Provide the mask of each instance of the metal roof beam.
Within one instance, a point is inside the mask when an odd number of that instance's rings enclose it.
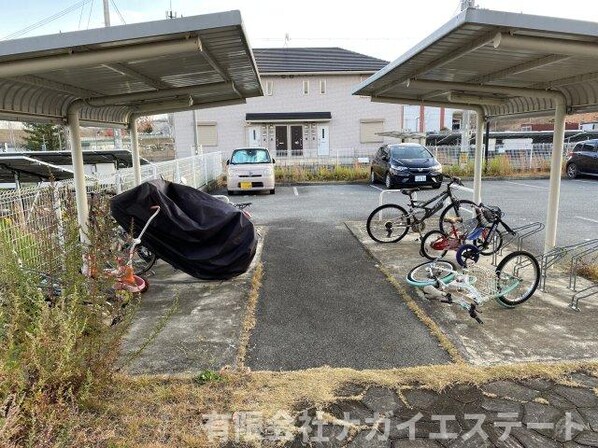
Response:
[[[220,87],[224,89],[230,88],[230,83],[222,82],[189,87],[172,88],[158,91],[144,92],[107,96],[96,98],[89,98],[84,100],[87,105],[93,107],[116,106],[128,106],[137,103],[156,101],[168,99],[174,99],[181,96],[198,95],[205,93],[209,93],[213,91],[214,87]]]
[[[101,96],[101,93],[63,83],[50,80],[36,76],[24,75],[17,78],[13,78],[14,81],[25,83],[33,86],[45,88],[59,92],[71,94],[80,97],[84,97]]]
[[[470,83],[464,83],[445,81],[417,80],[409,80],[406,86],[425,88],[429,88],[438,90],[449,91],[455,90],[470,93],[474,93],[503,94],[515,97],[544,98],[549,98],[554,100],[558,103],[566,103],[566,98],[562,92],[554,90],[546,90],[493,85],[482,85]]]
[[[493,42],[496,36],[496,30],[487,33],[463,46],[438,58],[407,76],[404,76],[395,80],[388,81],[372,93],[373,96],[377,96],[389,90],[393,85],[402,83],[412,78],[416,78],[431,70],[441,67],[464,56],[469,53],[474,51]]]
[[[167,89],[172,87],[172,86],[158,79],[155,79],[141,73],[131,68],[123,63],[114,63],[112,64],[104,64],[105,67],[116,72],[142,82],[148,86],[157,90]]]
[[[204,47],[200,39],[198,39],[199,48],[203,56],[206,60],[213,70],[217,72],[225,82],[230,82],[235,93],[241,98],[243,97],[237,89],[234,83],[226,73],[220,66],[212,56],[208,50]]]
[[[200,45],[199,38],[156,43],[142,44],[120,48],[115,48],[95,50],[88,50],[76,53],[63,54],[5,62],[0,63],[0,78],[15,77],[51,71],[106,64],[155,57],[166,54],[199,51]]]
[[[569,59],[571,57],[555,54],[551,54],[551,55],[532,60],[484,75],[469,79],[467,82],[484,84],[496,80],[512,75],[520,74],[558,62]]]
[[[493,48],[507,50],[533,51],[548,54],[554,54],[585,57],[598,57],[598,43],[585,41],[583,42],[552,38],[526,36],[505,34],[500,32],[495,35],[493,42]]]

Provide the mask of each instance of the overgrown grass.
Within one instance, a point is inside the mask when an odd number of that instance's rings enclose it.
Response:
[[[44,447],[65,446],[91,446],[105,436],[88,428],[81,430],[84,410],[102,398],[113,377],[113,367],[117,357],[119,344],[126,323],[110,326],[117,314],[121,319],[121,305],[130,299],[129,295],[111,293],[111,281],[98,266],[104,266],[110,245],[110,219],[100,219],[89,231],[90,247],[82,247],[73,207],[69,207],[69,211],[63,218],[64,234],[64,247],[53,241],[45,241],[45,247],[54,247],[54,255],[58,254],[63,264],[55,271],[42,274],[23,269],[19,254],[5,238],[0,239],[0,253],[3,264],[0,274],[0,402],[3,403],[0,416],[0,447],[21,446]],[[91,278],[80,273],[83,256],[87,259],[90,269],[97,274]],[[97,210],[98,216],[107,216],[107,210]],[[34,238],[45,238],[42,233]]]
[[[506,155],[500,155],[489,160],[487,167],[483,164],[483,175],[490,177],[506,177],[515,175],[522,176],[530,176],[549,173],[550,169],[550,161],[542,161],[531,169],[527,167],[523,169],[516,168],[510,158]],[[453,165],[443,165],[443,172],[448,175],[462,177],[472,177],[474,174],[474,162],[470,159],[466,164],[462,165],[457,164]],[[526,161],[523,161],[519,166],[525,166]]]
[[[370,166],[362,164],[355,164],[350,166],[275,166],[276,181],[280,183],[314,182],[337,181],[341,181],[352,182],[359,181],[363,182],[369,180],[370,170]]]
[[[578,270],[578,274],[586,278],[591,281],[598,282],[598,263],[591,263],[589,264],[585,264],[581,266]]]

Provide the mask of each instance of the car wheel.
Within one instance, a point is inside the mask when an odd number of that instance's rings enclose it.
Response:
[[[439,189],[442,185],[442,183],[438,183],[433,185],[433,189]]]
[[[376,182],[376,178],[375,174],[373,170],[371,170],[370,181],[371,184],[375,184]]]
[[[275,189],[271,189],[270,191],[269,189],[269,193],[272,195],[275,194]]]
[[[391,189],[394,188],[394,183],[393,185],[392,179],[390,175],[390,173],[387,173],[385,177],[385,185],[387,189]]]
[[[566,171],[568,178],[573,179],[575,179],[578,175],[579,173],[577,165],[574,163],[569,163],[571,164],[567,165]]]

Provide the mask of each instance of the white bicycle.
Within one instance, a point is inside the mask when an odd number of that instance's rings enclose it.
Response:
[[[443,303],[456,304],[468,312],[470,317],[474,318],[478,323],[484,323],[479,316],[480,312],[479,307],[489,300],[494,299],[503,307],[512,308],[528,300],[535,292],[538,286],[540,278],[540,267],[538,262],[532,254],[526,251],[517,251],[507,255],[496,268],[472,264],[460,270],[450,261],[438,259],[433,261],[423,263],[413,268],[407,275],[407,282],[412,285],[423,289],[427,297],[440,299]]]

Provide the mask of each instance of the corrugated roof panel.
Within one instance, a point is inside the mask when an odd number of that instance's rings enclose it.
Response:
[[[473,95],[490,95],[475,89],[478,85],[535,89],[550,87],[563,93],[569,107],[569,112],[598,110],[598,79],[592,78],[570,80],[565,85],[557,81],[577,75],[589,74],[598,72],[598,59],[571,55],[565,60],[562,55],[552,53],[550,45],[538,50],[525,49],[511,50],[493,46],[493,39],[498,32],[516,36],[531,36],[570,40],[574,42],[598,42],[598,24],[587,22],[476,9],[469,9],[454,18],[415,47],[368,79],[355,90],[354,94],[371,96],[384,101],[407,101],[414,102],[429,101],[450,104],[448,95],[451,91]],[[511,98],[503,105],[483,105],[486,114],[493,116],[530,113],[545,113],[555,108],[553,100],[535,95],[516,96],[512,94],[506,95]],[[405,80],[452,81],[454,87],[439,90],[437,85],[414,84],[408,86]]]
[[[206,93],[194,97],[195,107],[201,107],[202,103],[226,102],[262,95],[261,84],[255,62],[243,29],[239,11],[222,13],[84,31],[0,42],[0,118],[33,121],[64,121],[70,104],[80,99],[90,103],[95,99],[119,95],[143,93],[143,100],[134,97],[118,99],[118,106],[100,107],[85,106],[81,112],[81,120],[87,123],[115,125],[127,123],[130,113],[142,105],[149,110],[153,101],[158,106],[174,96],[170,89],[205,86]],[[39,64],[57,55],[67,58],[65,65],[52,67]],[[109,49],[123,49],[130,53],[126,56],[108,56],[104,53],[95,53]],[[150,54],[153,47],[167,43],[169,51]],[[73,60],[86,55],[93,56],[84,63],[74,64]],[[222,84],[223,78],[229,79],[233,84]],[[209,61],[201,48],[210,52]],[[23,63],[31,64],[20,71]],[[201,45],[195,41],[199,37]],[[213,85],[214,91],[208,92]]]

